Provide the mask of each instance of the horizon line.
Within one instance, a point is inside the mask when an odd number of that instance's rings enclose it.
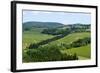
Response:
[[[32,22],[36,22],[47,23],[59,23],[65,25],[71,25],[69,22],[69,24],[58,22],[51,22],[39,21],[28,21],[26,22],[22,22],[22,24],[25,23]],[[72,23],[75,24],[86,24],[84,25],[88,24],[92,24],[90,23]]]

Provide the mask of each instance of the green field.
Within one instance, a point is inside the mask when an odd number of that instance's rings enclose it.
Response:
[[[52,44],[59,43],[64,43],[68,44],[72,43],[72,42],[77,40],[80,39],[87,37],[90,37],[90,32],[82,32],[80,33],[74,33],[70,34],[67,36],[65,36],[65,37],[51,43],[54,43]]]
[[[72,48],[67,50],[63,50],[62,53],[72,54],[76,53],[78,55],[79,59],[83,60],[86,59],[90,59],[91,57],[91,51],[90,47],[91,49],[90,44],[88,44],[88,45],[77,48]]]
[[[23,45],[23,49],[24,49],[28,46],[29,46],[30,43],[36,43],[46,39],[52,38],[53,36],[52,35],[42,34],[41,35],[41,31],[44,29],[42,28],[33,28],[32,30],[23,32],[23,38],[22,36],[23,41],[22,39]]]

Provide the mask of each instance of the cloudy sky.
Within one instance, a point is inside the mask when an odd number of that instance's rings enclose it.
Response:
[[[79,13],[69,12],[59,12],[45,11],[32,11],[24,10],[23,13],[23,23],[26,22],[33,21],[46,22],[57,22],[65,24],[72,24],[79,23],[86,24],[90,24],[91,22],[91,14],[89,13],[81,13],[77,12]]]

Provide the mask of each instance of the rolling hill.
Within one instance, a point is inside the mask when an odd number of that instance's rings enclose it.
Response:
[[[26,62],[27,62],[28,59],[30,63],[31,62],[39,62],[41,60],[45,61],[49,61],[50,57],[53,62],[57,57],[57,60],[58,61],[63,60],[65,60],[63,61],[68,60],[67,58],[68,54],[70,57],[74,55],[75,53],[78,56],[79,60],[83,60],[90,59],[91,57],[91,48],[90,43],[86,45],[78,47],[72,47],[69,49],[62,45],[63,44],[71,44],[73,42],[78,40],[79,39],[84,39],[86,37],[90,37],[91,34],[90,29],[90,24],[73,24],[65,25],[61,23],[51,22],[39,22],[31,21],[33,22],[29,22],[23,23],[23,29],[29,28],[28,29],[23,31],[22,41],[23,49],[23,61]],[[38,43],[38,47],[33,47],[29,48],[30,45],[34,45],[33,44],[37,45]],[[43,33],[44,30],[45,32],[45,28],[48,32],[52,32],[50,34],[46,33]],[[69,31],[71,32],[66,35],[64,34]],[[59,33],[55,35],[52,33],[56,32]],[[53,41],[49,41],[52,39],[53,39]],[[61,59],[59,58],[58,57],[61,56]],[[57,38],[60,37],[62,38]],[[56,57],[54,57],[55,55]],[[33,57],[33,61],[32,59]],[[90,31],[87,31],[88,30]],[[76,32],[73,32],[74,31]],[[64,37],[61,37],[62,36]],[[47,42],[48,41],[50,42]],[[40,44],[41,43],[43,44]]]
[[[23,28],[29,28],[33,27],[38,28],[55,28],[61,26],[63,26],[63,24],[55,22],[39,22],[33,21],[31,22],[27,22],[23,23]]]

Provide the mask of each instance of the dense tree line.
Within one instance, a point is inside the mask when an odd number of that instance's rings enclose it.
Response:
[[[77,40],[71,43],[72,44],[61,43],[61,45],[67,49],[79,47],[84,46],[91,43],[91,38],[89,37],[85,37],[87,38],[79,39]]]
[[[26,48],[32,49],[33,48],[37,48],[42,45],[44,45],[57,40],[62,38],[69,34],[70,33],[65,33],[67,34],[59,35],[58,35],[52,38],[45,40],[42,41],[38,43],[33,43],[29,45],[30,46]]]
[[[67,34],[71,32],[70,29],[62,29],[52,28],[54,29],[50,28],[52,29],[44,29],[41,33],[45,34],[58,35],[63,34]]]
[[[31,30],[31,28],[23,28],[23,31],[27,31]]]
[[[91,43],[91,38],[89,37],[85,37],[87,38],[79,39],[76,41],[72,42],[71,46],[74,47],[78,47],[86,45],[90,43]]]
[[[88,32],[86,31],[90,32],[90,25],[84,25],[78,24],[76,25],[67,25],[69,26],[65,27],[65,30],[64,28],[63,30],[64,26],[60,28],[50,28],[48,29],[49,28],[44,29],[41,33],[46,34],[56,35],[65,34],[73,32]]]
[[[79,39],[77,40],[71,43],[72,44],[61,43],[61,46],[63,46],[67,48],[68,50],[70,48],[83,46],[89,44],[91,42],[91,38],[89,37],[85,37],[87,38]],[[45,40],[38,43],[33,43],[28,46],[30,47],[26,47],[30,49],[37,48],[42,45],[44,45],[56,40],[61,38],[65,36],[56,36],[58,37],[53,37],[55,38]]]
[[[72,60],[78,60],[78,57],[76,53],[74,54],[70,54],[62,53],[59,49],[61,48],[59,46],[55,45],[44,45],[46,46],[41,46],[36,49],[28,49],[24,52],[23,50],[23,61],[26,62],[39,62],[52,61],[59,61]]]

